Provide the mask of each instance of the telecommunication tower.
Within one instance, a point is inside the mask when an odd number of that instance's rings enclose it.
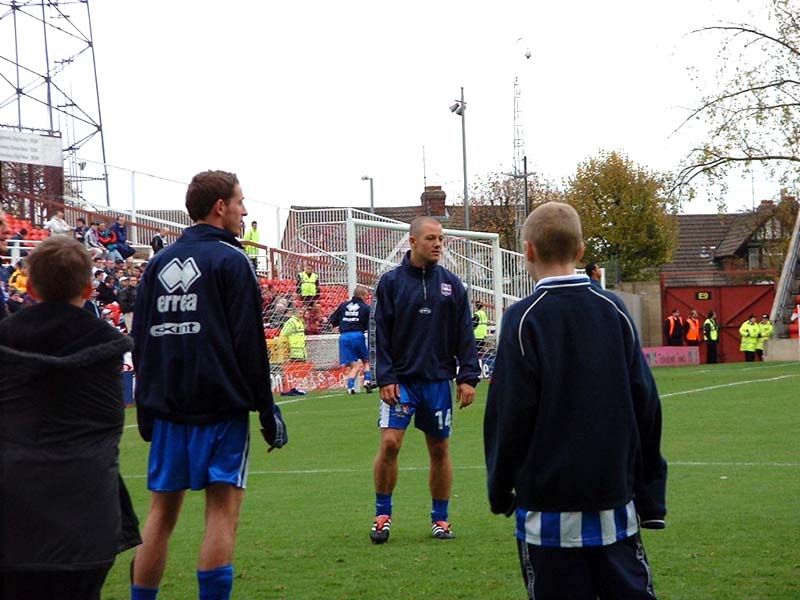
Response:
[[[44,1],[26,0],[0,0],[0,129],[60,138],[63,155],[64,178],[68,187],[61,194],[87,199],[85,195],[92,195],[93,199],[103,198],[109,205],[108,178],[89,0]]]
[[[522,226],[527,216],[526,198],[527,194],[527,161],[525,149],[524,130],[522,119],[521,99],[522,93],[519,77],[515,77],[514,82],[514,150],[513,167],[514,187],[516,194],[516,217],[517,239],[521,239],[521,232]]]

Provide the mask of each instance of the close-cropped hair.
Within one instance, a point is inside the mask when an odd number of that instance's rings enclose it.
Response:
[[[218,170],[214,171],[209,170],[199,173],[192,178],[186,193],[186,207],[190,217],[195,222],[200,221],[208,216],[217,200],[222,199],[227,205],[233,196],[235,188],[239,183],[237,176],[233,173]]]
[[[91,282],[92,264],[91,255],[79,241],[68,237],[56,236],[47,239],[34,249],[26,259],[29,271],[29,281],[37,297],[43,302],[69,302],[82,295]]]
[[[565,264],[575,261],[580,250],[582,242],[582,228],[579,215],[572,206],[559,202],[548,202],[536,208],[527,218],[523,226],[523,235],[525,240],[534,246],[538,258],[541,262],[549,264]]]

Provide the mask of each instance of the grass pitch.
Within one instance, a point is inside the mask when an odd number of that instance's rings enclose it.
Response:
[[[487,384],[480,384],[475,405],[456,414],[451,446],[455,473],[450,515],[457,538],[446,542],[430,539],[426,449],[421,432],[409,430],[402,453],[390,542],[373,547],[367,535],[375,509],[371,467],[378,443],[377,394],[349,396],[342,391],[321,392],[281,405],[290,431],[290,445],[267,456],[266,445],[254,435],[250,475],[238,534],[234,599],[474,599],[520,599],[525,598],[515,552],[512,521],[489,514],[486,498],[482,440],[482,421]],[[642,532],[654,574],[656,593],[660,599],[798,599],[800,590],[800,363],[740,363],[655,370],[664,412],[663,452],[669,463],[667,530]],[[190,492],[171,542],[169,560],[159,599],[196,599],[195,561],[202,533],[203,494]],[[121,447],[122,470],[142,523],[146,516],[149,499],[145,479],[148,445],[137,436],[134,412],[129,410]],[[106,600],[128,599],[128,566],[133,552],[120,555],[102,594]],[[258,431],[254,415],[252,432]]]

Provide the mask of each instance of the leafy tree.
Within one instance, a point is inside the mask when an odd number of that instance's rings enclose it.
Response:
[[[677,203],[667,193],[670,182],[669,178],[633,163],[626,155],[616,152],[604,152],[579,164],[575,176],[569,179],[566,194],[566,201],[575,207],[582,219],[587,261],[603,263],[607,266],[618,265],[619,276],[624,280],[636,280],[646,276],[648,270],[657,268],[667,261],[676,242],[675,220],[669,216],[677,211]]]
[[[800,3],[796,0],[765,0],[768,17],[763,27],[744,23],[733,23],[706,27],[692,33],[719,37],[717,89],[706,95],[678,129],[699,119],[708,125],[708,133],[704,143],[691,149],[676,179],[676,186],[684,190],[691,189],[692,181],[705,179],[709,186],[716,185],[721,198],[727,190],[724,179],[733,168],[761,163],[771,176],[792,180],[796,179],[796,163],[800,162]]]
[[[524,182],[504,173],[493,173],[477,180],[473,187],[470,197],[471,228],[499,234],[501,247],[511,250],[519,250],[519,229],[525,218],[524,191]],[[528,203],[531,210],[543,202],[562,198],[563,192],[555,185],[535,173],[528,173]]]

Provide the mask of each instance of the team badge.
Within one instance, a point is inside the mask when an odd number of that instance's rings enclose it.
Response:
[[[441,292],[443,296],[450,296],[452,293],[452,288],[451,284],[445,283],[441,283]]]

